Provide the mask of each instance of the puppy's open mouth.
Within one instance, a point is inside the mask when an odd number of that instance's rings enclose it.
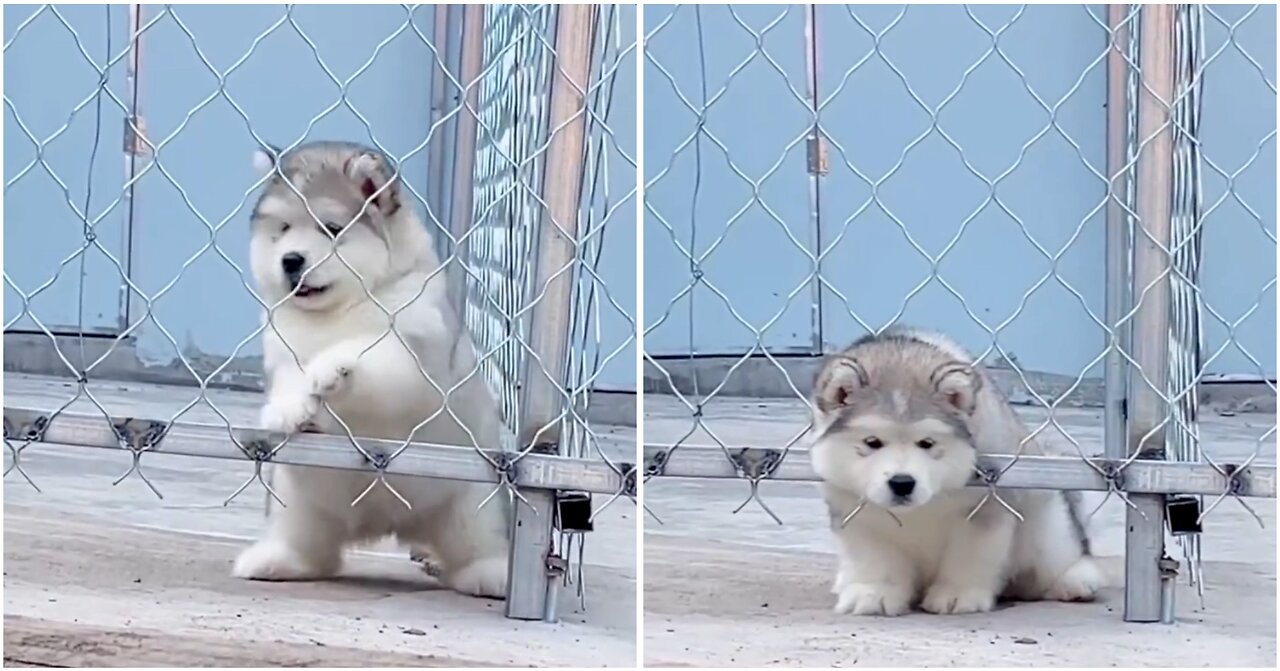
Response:
[[[296,287],[294,296],[299,297],[310,297],[319,295],[328,290],[328,286],[317,287],[303,284]]]

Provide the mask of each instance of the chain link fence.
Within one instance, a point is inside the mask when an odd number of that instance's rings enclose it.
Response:
[[[612,102],[617,75],[634,67],[634,7],[574,5],[191,8],[135,5],[65,7],[44,5],[5,10],[5,437],[7,486],[40,486],[29,472],[32,446],[70,445],[123,451],[130,463],[116,484],[135,478],[161,499],[166,484],[147,474],[148,455],[160,453],[234,460],[247,476],[224,504],[255,487],[281,505],[268,465],[283,464],[357,470],[369,476],[351,506],[379,497],[413,507],[403,490],[424,476],[480,483],[489,491],[478,506],[507,506],[512,525],[507,616],[554,621],[558,587],[574,582],[581,595],[583,538],[602,509],[635,497],[634,444],[601,433],[587,410],[602,371],[634,349],[631,296],[612,293],[601,263],[626,264],[631,256],[609,258],[603,240],[634,235],[634,130],[616,125]],[[258,428],[254,399],[222,390],[261,387],[262,341],[275,337],[288,350],[276,373],[315,361],[315,345],[284,326],[286,305],[325,264],[361,288],[354,301],[375,325],[348,371],[358,381],[360,361],[390,347],[407,354],[398,373],[420,375],[439,402],[404,435],[364,437],[373,427],[339,415],[324,397],[310,423],[329,427],[323,432],[282,433]],[[329,251],[276,301],[248,259],[254,201],[270,189],[296,195],[330,238]],[[435,244],[413,296],[387,297],[386,271],[355,250],[361,222],[388,199],[412,211]],[[300,176],[304,152],[328,146],[353,151],[374,166],[361,210],[350,222],[331,222]],[[420,317],[424,305],[448,334],[448,357],[399,325]],[[111,380],[184,383],[163,393],[119,394]],[[259,147],[271,168],[249,176],[250,155]],[[43,373],[75,380],[68,395],[65,385],[14,372]],[[392,264],[403,240],[382,239]],[[483,414],[492,401],[497,427]]]
[[[983,504],[1009,508],[1010,491],[1031,488],[1097,492],[1126,506],[1125,620],[1172,620],[1175,538],[1201,591],[1200,531],[1222,505],[1242,506],[1261,523],[1248,498],[1275,498],[1275,414],[1236,418],[1238,409],[1275,413],[1275,12],[1266,6],[670,6],[645,9],[646,171],[645,478],[730,478],[744,481],[743,499],[782,524],[767,496],[767,481],[815,481],[806,449],[817,356],[901,322],[950,333],[971,350],[1017,407],[1031,435],[1007,454],[983,456],[969,486],[987,489]],[[1208,409],[1203,400],[1243,389],[1247,399]],[[651,494],[645,505],[660,524],[664,501]]]

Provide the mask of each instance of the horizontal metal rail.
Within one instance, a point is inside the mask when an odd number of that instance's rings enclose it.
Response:
[[[351,445],[349,437],[323,434],[296,434],[277,450],[286,436],[253,428],[182,422],[168,422],[151,418],[117,417],[65,411],[55,415],[46,409],[6,405],[4,409],[5,441],[121,450],[125,451],[263,462],[378,472],[379,468]],[[618,464],[625,473],[621,475],[603,461],[564,457],[531,452],[520,456],[488,449],[483,455],[471,447],[411,443],[403,452],[382,464],[382,473],[492,483],[502,482],[505,476],[516,487],[575,490],[612,495],[630,489],[625,475],[631,464]],[[396,453],[403,445],[401,441],[355,438],[360,447],[376,461]],[[505,474],[494,467],[493,463],[510,465]]]
[[[1155,460],[1136,460],[1125,465],[1125,461],[1096,458],[1086,460],[1078,457],[989,455],[980,458],[978,468],[986,478],[976,473],[970,486],[997,486],[1001,488],[1108,491],[1116,490],[1131,493],[1221,496],[1225,494],[1242,497],[1276,498],[1276,467],[1272,465],[1219,464],[1218,468],[1204,463]],[[679,446],[645,444],[645,476],[697,478],[762,478],[785,481],[819,481],[810,464],[808,450],[791,449],[784,460],[781,449],[735,447]]]

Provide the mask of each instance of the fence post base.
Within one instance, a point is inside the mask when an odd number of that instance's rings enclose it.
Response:
[[[1135,508],[1126,508],[1126,536],[1124,602],[1124,620],[1128,622],[1159,622],[1165,620],[1161,563],[1164,556],[1164,532],[1165,496],[1160,494],[1134,494],[1129,497]]]
[[[556,615],[552,610],[556,604],[549,597],[550,570],[548,562],[552,549],[554,494],[553,490],[535,489],[521,491],[529,505],[516,499],[514,504],[506,606],[506,617],[513,619],[555,621]]]

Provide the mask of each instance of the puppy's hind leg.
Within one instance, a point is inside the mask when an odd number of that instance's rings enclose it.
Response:
[[[1026,576],[1019,592],[1022,597],[1031,600],[1043,599],[1068,602],[1093,600],[1100,589],[1106,586],[1106,577],[1091,555],[1089,541],[1083,521],[1078,518],[1079,510],[1072,507],[1075,503],[1060,493],[1054,492],[1044,502],[1037,515],[1029,518],[1023,528],[1025,537],[1020,540],[1017,555],[1023,566],[1020,572]]]
[[[431,516],[422,530],[438,562],[441,581],[456,592],[480,597],[505,598],[507,590],[510,525],[509,504],[501,492],[477,510],[478,505],[489,493],[488,486],[456,483],[460,491]]]

